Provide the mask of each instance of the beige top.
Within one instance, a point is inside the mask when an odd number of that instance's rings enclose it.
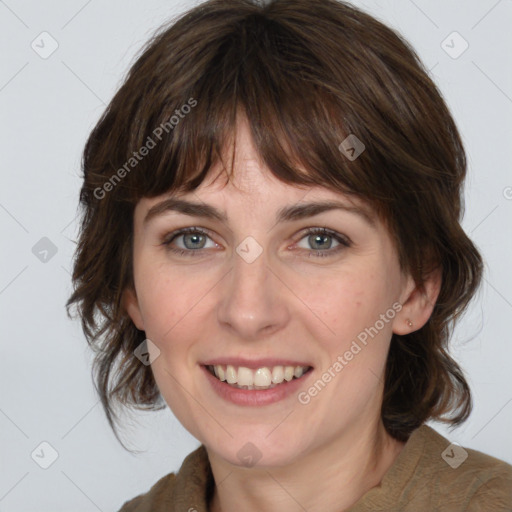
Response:
[[[451,445],[449,441],[427,425],[423,425],[412,433],[399,455],[383,477],[381,483],[368,491],[346,512],[492,512],[512,512],[512,466],[500,460],[475,450]],[[140,495],[125,503],[119,512],[208,512],[208,505],[214,486],[214,481],[205,446],[201,445],[198,449],[187,456],[177,474],[171,473],[158,480],[147,493]]]

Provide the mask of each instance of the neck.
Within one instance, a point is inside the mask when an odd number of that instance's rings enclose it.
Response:
[[[359,500],[367,491],[379,484],[383,476],[396,459],[405,443],[398,442],[388,435],[379,419],[378,424],[369,426],[365,431],[358,430],[339,437],[332,442],[326,443],[307,453],[296,458],[292,466],[241,468],[228,463],[209,451],[209,456],[216,485],[210,505],[211,512],[233,512],[241,510],[248,512],[265,510],[269,511],[292,512],[303,510],[310,512],[338,512],[346,510]]]

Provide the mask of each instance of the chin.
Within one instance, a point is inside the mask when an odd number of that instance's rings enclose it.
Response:
[[[285,434],[281,437],[276,436],[272,439],[275,434],[268,435],[269,429],[265,426],[265,433],[259,437],[255,433],[253,428],[247,430],[247,435],[240,432],[232,439],[219,443],[209,443],[207,439],[202,443],[218,457],[235,466],[242,468],[271,468],[287,466],[293,464],[304,450],[303,443],[296,442]]]

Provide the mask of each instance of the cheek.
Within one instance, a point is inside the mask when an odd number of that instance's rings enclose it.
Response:
[[[156,344],[160,351],[159,355],[152,364],[151,368],[157,385],[165,401],[184,427],[196,437],[201,436],[197,426],[201,422],[196,416],[194,404],[190,402],[190,394],[195,394],[195,360],[192,351],[195,340],[204,339],[205,335],[199,331],[204,323],[201,313],[201,299],[207,289],[193,278],[191,273],[175,269],[170,269],[168,265],[147,264],[139,268],[138,287],[139,302],[144,320],[146,336]]]
[[[346,268],[344,272],[335,274],[317,281],[313,279],[309,282],[304,281],[296,286],[300,289],[300,296],[304,298],[304,302],[314,314],[310,316],[310,325],[318,333],[323,332],[323,339],[332,339],[332,343],[337,344],[344,340],[351,340],[367,327],[373,325],[392,305],[393,293],[386,276],[367,267],[361,268]]]
[[[157,329],[158,333],[165,328],[170,329],[178,319],[184,315],[186,305],[193,294],[194,284],[186,274],[178,268],[174,268],[157,258],[143,253],[141,257],[135,261],[135,283],[139,304],[147,331]]]
[[[171,326],[173,320],[172,316],[177,313],[173,306],[176,301],[176,293],[171,293],[172,289],[171,279],[163,274],[149,270],[151,271],[141,273],[137,290],[138,292],[139,303],[144,321],[146,331],[156,329],[160,332],[163,327],[162,322],[167,321]]]
[[[192,359],[194,355],[190,351],[198,340],[206,340],[211,333],[208,329],[211,324],[211,311],[215,304],[216,290],[215,285],[219,280],[218,275],[213,272],[207,273],[205,269],[194,271],[194,269],[158,262],[146,263],[139,268],[137,288],[139,303],[144,322],[146,336],[157,344],[166,356],[169,365],[180,359],[180,368],[184,367],[185,359],[190,359],[189,364],[193,365]],[[171,349],[173,356],[180,356],[169,358]]]

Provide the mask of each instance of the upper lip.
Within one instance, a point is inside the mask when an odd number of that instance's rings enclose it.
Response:
[[[256,369],[264,367],[285,366],[289,366],[311,367],[310,364],[290,359],[266,358],[251,360],[238,357],[229,358],[225,357],[221,358],[211,359],[202,363],[205,366],[226,365],[224,366],[231,365],[237,367],[245,367],[251,369]]]

